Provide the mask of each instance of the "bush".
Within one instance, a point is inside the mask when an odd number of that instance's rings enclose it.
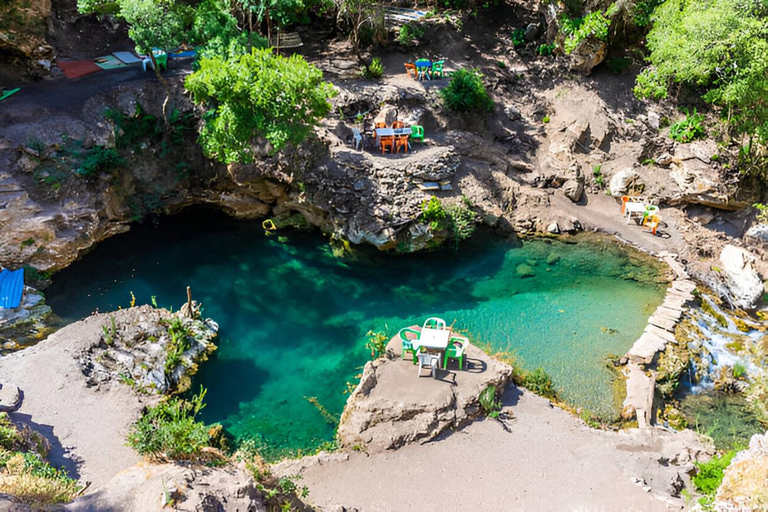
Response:
[[[87,151],[79,167],[73,172],[80,176],[92,176],[100,172],[109,170],[120,165],[124,162],[122,158],[115,148],[106,148],[102,146],[95,146]]]
[[[20,443],[22,440],[21,436],[14,426],[6,412],[2,412],[0,415],[0,449],[5,449],[9,450]]]
[[[493,109],[494,103],[487,91],[483,82],[481,74],[474,70],[468,70],[462,69],[452,74],[449,84],[440,93],[446,106],[449,110],[463,112],[489,112]]]
[[[386,331],[382,331],[374,332],[373,330],[369,330],[366,334],[368,337],[368,341],[366,344],[366,348],[370,350],[371,359],[374,360],[386,356],[386,347],[389,341],[389,337]]]
[[[542,367],[535,369],[535,371],[523,374],[522,377],[521,385],[530,391],[538,395],[552,399],[557,399],[557,394],[552,382],[551,378]]]
[[[209,427],[194,418],[205,405],[203,401],[207,390],[201,387],[201,392],[192,397],[189,401],[176,397],[169,398],[152,407],[148,408],[142,417],[132,426],[128,436],[128,445],[142,455],[160,459],[189,460],[200,458],[203,449],[210,446]]]
[[[591,37],[594,37],[600,40],[606,40],[608,36],[608,29],[611,23],[609,17],[613,14],[614,8],[614,4],[612,4],[604,15],[601,11],[595,11],[588,14],[582,19],[570,19],[564,16],[560,19],[563,31],[567,36],[564,41],[564,50],[569,54],[584,40]]]
[[[416,39],[421,38],[424,34],[424,28],[419,25],[406,24],[402,26],[399,31],[397,41],[402,45],[407,47],[414,45]]]
[[[676,122],[670,126],[669,134],[670,138],[679,142],[686,143],[705,136],[705,132],[702,123],[705,118],[694,109],[692,112],[686,111],[686,117]]]
[[[384,70],[384,68],[380,58],[374,57],[371,62],[371,64],[363,69],[363,77],[371,79],[377,79],[382,77]]]
[[[732,450],[720,456],[714,456],[709,462],[703,463],[695,463],[698,468],[698,472],[693,478],[693,482],[698,492],[700,492],[705,495],[698,501],[703,505],[710,504],[714,499],[716,493],[722,482],[725,469],[729,466],[731,461],[736,454],[738,450]]]
[[[517,28],[512,32],[511,37],[512,42],[514,47],[521,46],[525,44],[525,29]]]
[[[538,47],[538,54],[542,56],[551,55],[554,51],[557,45],[553,44],[543,44]]]
[[[424,200],[422,204],[422,212],[419,218],[421,221],[427,223],[432,231],[436,231],[442,228],[444,223],[447,218],[447,214],[441,202],[438,198],[433,196],[428,200]]]

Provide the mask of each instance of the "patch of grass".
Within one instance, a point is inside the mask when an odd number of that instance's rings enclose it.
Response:
[[[523,373],[521,378],[520,385],[532,392],[536,394],[553,400],[557,400],[557,393],[555,389],[551,378],[542,367],[540,367],[532,372]]]
[[[107,346],[112,346],[116,337],[117,332],[115,318],[110,314],[110,327],[105,326],[107,325],[102,326],[103,335],[104,341]]]
[[[420,221],[427,223],[432,231],[436,231],[440,229],[447,218],[447,214],[439,198],[433,196],[429,200],[425,200],[422,204],[422,212],[419,217]]]
[[[189,329],[179,317],[173,317],[170,321],[168,327],[168,333],[170,340],[166,347],[166,359],[164,369],[166,376],[170,377],[174,371],[183,361],[182,357],[185,351],[191,347],[190,339],[191,333]]]
[[[254,439],[248,439],[241,442],[235,455],[236,460],[244,464],[246,469],[251,475],[259,491],[264,495],[264,499],[270,510],[302,510],[301,503],[296,501],[305,498],[310,494],[307,486],[299,486],[301,475],[291,475],[283,477],[278,477],[272,473],[270,467],[261,455],[263,446]]]

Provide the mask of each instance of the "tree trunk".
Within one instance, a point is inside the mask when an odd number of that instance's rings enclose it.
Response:
[[[252,22],[252,10],[249,5],[248,15],[249,31],[248,39],[249,51],[249,52],[253,49],[252,43],[253,24]]]
[[[168,83],[160,73],[159,66],[152,51],[150,50],[149,54],[155,73],[157,77],[164,89],[166,93],[166,97],[163,103],[162,109],[163,119],[165,126],[168,127],[169,125],[167,114],[167,106],[170,99],[171,93],[170,87]]]

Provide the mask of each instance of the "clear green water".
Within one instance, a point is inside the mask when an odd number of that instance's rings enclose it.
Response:
[[[663,289],[655,283],[656,271],[612,243],[595,241],[575,244],[547,241],[518,242],[482,234],[456,251],[400,256],[366,252],[353,260],[333,257],[325,240],[316,233],[290,232],[288,244],[265,236],[258,222],[235,221],[206,209],[166,218],[154,225],[145,225],[106,241],[69,268],[56,275],[46,294],[55,312],[68,321],[129,304],[131,290],[139,303],[148,303],[154,294],[160,306],[179,306],[185,299],[185,286],[191,285],[194,297],[205,305],[205,313],[221,326],[218,354],[203,365],[196,381],[210,389],[203,420],[221,422],[236,436],[259,436],[272,449],[311,449],[322,441],[332,439],[334,428],[305,397],[314,397],[333,414],[340,415],[346,399],[344,391],[366,361],[365,334],[369,329],[395,331],[437,315],[499,350],[513,350],[525,368],[544,367],[566,400],[608,417],[617,413],[606,356],[623,354],[640,334],[651,312],[662,301]],[[530,265],[534,277],[521,278],[516,270],[520,264]]]

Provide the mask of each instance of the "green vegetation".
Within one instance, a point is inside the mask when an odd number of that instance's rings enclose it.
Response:
[[[724,454],[718,456],[714,456],[709,462],[703,463],[695,463],[698,468],[698,473],[692,478],[697,491],[705,495],[699,499],[699,503],[705,506],[711,505],[714,500],[717,490],[722,483],[724,472],[737,452],[737,450],[732,450]]]
[[[409,23],[402,26],[399,31],[397,39],[400,44],[407,47],[414,45],[417,39],[423,37],[425,31],[422,25]]]
[[[705,89],[703,100],[723,108],[723,118],[727,128],[750,139],[754,138],[764,143],[768,137],[768,103],[765,92],[768,88],[768,26],[765,20],[768,15],[768,4],[761,0],[668,0],[658,7],[652,17],[653,26],[647,38],[647,45],[651,52],[648,58],[651,65],[638,76],[635,94],[641,98],[667,98],[671,83]]]
[[[429,200],[425,200],[422,204],[422,212],[419,218],[420,221],[427,223],[432,231],[436,231],[440,229],[447,218],[447,214],[441,202],[438,198],[433,196]]]
[[[45,448],[35,433],[27,440],[11,421],[7,413],[3,412],[0,415],[0,492],[14,496],[20,502],[35,508],[72,501],[81,489],[76,480],[69,478],[64,470],[54,468],[44,460]]]
[[[265,501],[270,510],[302,510],[296,500],[308,497],[309,491],[306,486],[299,487],[298,482],[302,477],[298,475],[291,475],[279,478],[272,474],[269,466],[264,460],[261,454],[263,448],[255,439],[248,439],[241,442],[235,456],[238,461],[244,463],[246,469],[251,475],[258,489],[264,496]]]
[[[747,371],[744,365],[740,363],[735,363],[732,369],[732,371],[733,377],[737,379],[744,379],[747,375]]]
[[[216,56],[201,59],[198,70],[186,78],[186,87],[192,94],[194,101],[208,107],[200,135],[200,143],[208,156],[225,163],[248,163],[256,158],[253,142],[259,137],[265,138],[276,152],[288,143],[298,144],[310,133],[312,125],[330,112],[331,107],[327,100],[336,94],[331,84],[322,81],[322,72],[297,55],[289,57],[276,56],[268,49],[253,49],[251,53],[227,58]]]
[[[525,34],[525,29],[521,28],[518,28],[512,31],[511,38],[514,47],[516,47],[524,45],[526,41],[524,36]]]
[[[499,416],[502,406],[501,402],[497,397],[497,391],[495,387],[490,385],[481,391],[478,399],[481,409],[484,414],[492,418],[496,418]]]
[[[155,406],[149,407],[140,419],[131,427],[128,437],[128,445],[142,455],[158,459],[185,460],[202,459],[204,450],[212,446],[212,440],[209,433],[215,430],[194,418],[204,406],[206,390],[201,387],[201,391],[189,400],[173,397],[167,398]]]
[[[366,334],[368,340],[365,346],[370,352],[371,359],[373,360],[384,357],[386,354],[386,347],[389,340],[389,336],[386,331],[380,331],[374,332],[373,330],[369,330]]]
[[[448,110],[461,112],[475,112],[484,113],[489,112],[493,109],[494,103],[487,91],[482,78],[484,76],[475,70],[460,69],[452,74],[449,84],[440,91],[442,97],[445,105]]]
[[[551,378],[541,366],[532,372],[526,372],[521,375],[519,384],[535,394],[551,399],[557,399],[557,393],[555,389]]]
[[[103,336],[105,344],[109,346],[113,345],[115,338],[117,334],[116,322],[115,321],[114,316],[110,315],[110,327],[105,326],[107,325],[102,326]]]
[[[592,173],[596,186],[602,189],[605,185],[604,180],[604,176],[601,171],[602,164],[598,164],[593,167]]]
[[[757,211],[756,217],[757,221],[764,224],[768,223],[768,205],[760,203],[755,203],[752,205]]]
[[[442,231],[446,231],[450,233],[455,249],[459,242],[467,239],[473,235],[476,229],[478,220],[471,201],[463,196],[462,203],[445,207],[439,199],[433,196],[429,200],[425,200],[422,204],[422,212],[419,218],[420,221],[426,223],[433,232]]]
[[[363,67],[363,77],[371,79],[378,79],[383,75],[384,69],[383,65],[380,58],[376,57],[371,60],[370,65]]]
[[[556,48],[556,44],[543,44],[538,47],[538,54],[544,56],[548,55],[552,55],[552,54]]]
[[[608,59],[606,62],[607,67],[615,74],[620,74],[630,67],[633,61],[633,59],[629,57],[617,57],[619,58]]]
[[[611,23],[610,18],[615,10],[615,4],[611,4],[605,14],[601,11],[595,11],[588,14],[583,18],[569,18],[564,14],[561,18],[561,30],[566,37],[563,44],[565,52],[569,55],[583,40],[593,37],[600,40],[606,40],[608,37],[608,29]]]
[[[702,124],[705,118],[694,109],[692,112],[685,110],[685,117],[670,126],[669,134],[670,138],[679,142],[686,143],[705,136],[705,132]]]

